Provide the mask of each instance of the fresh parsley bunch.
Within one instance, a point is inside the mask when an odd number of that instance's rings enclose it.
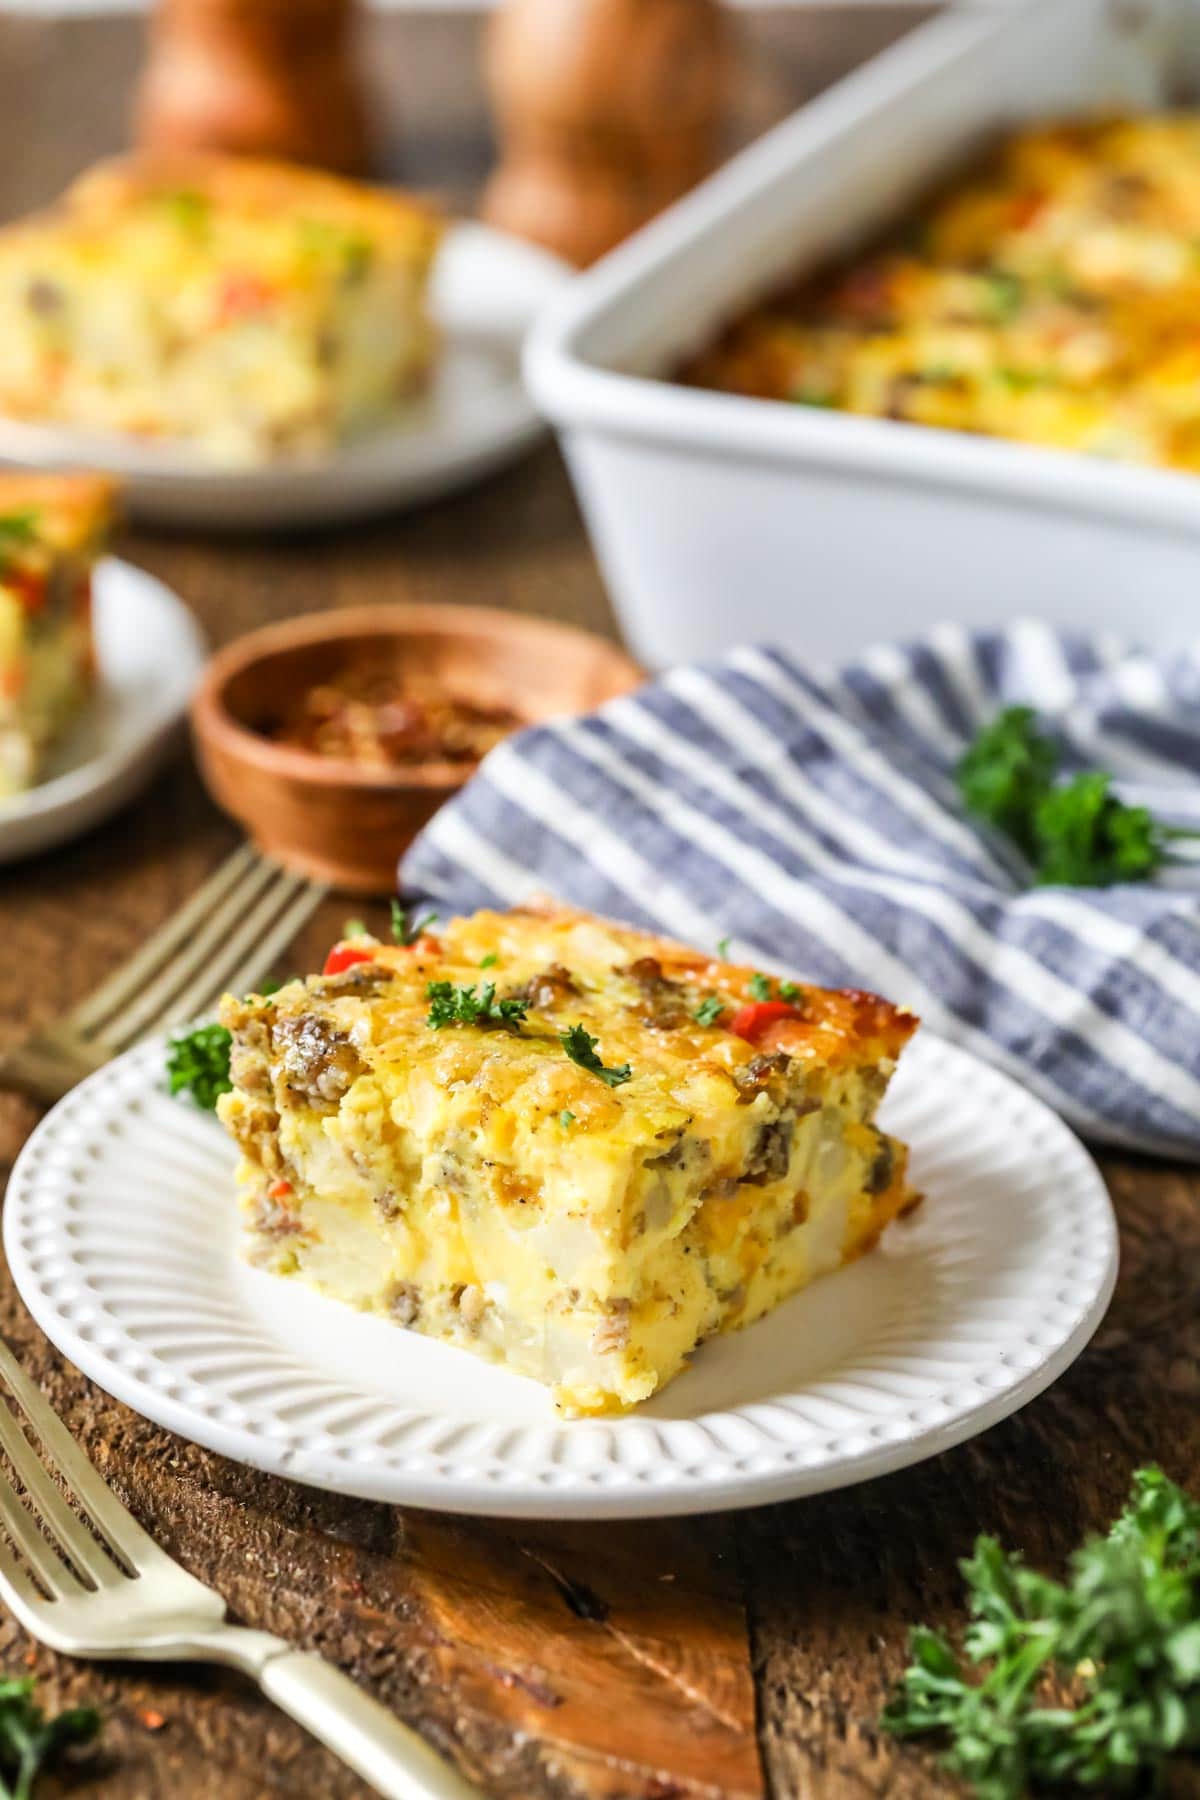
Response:
[[[0,1678],[0,1800],[31,1800],[38,1775],[68,1747],[92,1742],[100,1728],[100,1714],[93,1708],[72,1708],[49,1719],[33,1697],[35,1685],[33,1677]]]
[[[1038,731],[1034,711],[1026,706],[1011,706],[981,730],[958,764],[956,772],[959,788],[968,810],[1007,833],[1032,860],[1036,860],[1036,841],[1032,823],[1038,804],[1051,786],[1060,758],[1056,746]]]
[[[911,1635],[912,1662],[882,1719],[886,1728],[903,1738],[934,1734],[947,1741],[945,1766],[971,1784],[979,1800],[1018,1800],[1031,1788],[1077,1785],[1106,1794],[1128,1793],[1158,1781],[1168,1756],[1200,1748],[1200,1507],[1155,1467],[1136,1472],[1129,1503],[1106,1537],[1091,1538],[1075,1552],[1065,1584],[1040,1575],[987,1536],[961,1566],[968,1585],[972,1621],[964,1638],[969,1671],[942,1634],[920,1627]]]
[[[1033,864],[1039,885],[1104,886],[1148,878],[1168,859],[1171,839],[1195,835],[1162,825],[1146,808],[1127,805],[1111,791],[1112,776],[1102,772],[1084,772],[1065,782],[1056,781],[1061,755],[1054,741],[1039,730],[1033,710],[1023,705],[1007,708],[982,730],[960,760],[955,775],[968,811],[1006,833]]]

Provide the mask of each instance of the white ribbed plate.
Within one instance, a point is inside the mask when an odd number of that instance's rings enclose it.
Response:
[[[4,1211],[4,1244],[20,1293],[52,1342],[105,1389],[153,1420],[232,1458],[331,1490],[402,1504],[490,1514],[602,1516],[680,1513],[763,1503],[859,1481],[936,1453],[999,1420],[1044,1389],[1081,1351],[1108,1305],[1117,1266],[1115,1222],[1100,1173],[1070,1131],[1039,1101],[970,1056],[922,1032],[906,1054],[885,1106],[887,1127],[910,1142],[925,1205],[889,1229],[876,1252],[794,1298],[757,1326],[703,1346],[690,1370],[632,1417],[562,1422],[540,1386],[246,1266],[238,1259],[232,1149],[216,1122],[161,1091],[162,1045],[144,1045],[97,1073],[50,1112],[26,1145],[13,1174]]]

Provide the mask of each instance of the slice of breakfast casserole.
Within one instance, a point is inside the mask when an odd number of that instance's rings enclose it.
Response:
[[[326,1293],[501,1362],[548,1385],[562,1409],[583,1414],[623,1410],[654,1393],[713,1334],[749,1323],[805,1284],[865,1250],[910,1202],[904,1149],[871,1122],[915,1018],[864,992],[802,989],[582,913],[521,909],[454,920],[442,934],[387,948],[363,936],[335,946],[322,976],[293,982],[269,998],[226,999],[220,1017],[232,1033],[231,1091],[218,1110],[243,1151],[241,1175],[255,1255],[271,1269],[309,1280]]]
[[[46,751],[80,712],[95,685],[91,622],[91,579],[93,562],[103,546],[112,515],[113,485],[98,477],[14,473],[0,474],[0,800],[24,791],[38,779]]]
[[[78,180],[54,209],[0,231],[0,412],[92,431],[188,441],[218,463],[243,464],[326,449],[386,421],[426,381],[436,341],[426,313],[427,278],[440,231],[433,215],[403,195],[368,188],[311,170],[233,158],[184,155],[132,158],[101,166]]]

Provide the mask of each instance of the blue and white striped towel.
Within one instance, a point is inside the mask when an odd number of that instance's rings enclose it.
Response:
[[[1117,773],[1124,798],[1144,802],[1173,823],[1200,827],[1200,647],[1172,658],[1125,651],[1113,642],[1068,640],[1031,621],[985,636],[947,627],[914,644],[873,649],[835,676],[812,676],[793,655],[741,648],[706,666],[683,667],[582,719],[527,730],[494,751],[462,793],[436,816],[401,864],[402,888],[453,912],[513,902],[536,891],[704,946],[730,935],[733,957],[832,984],[867,986],[915,1008],[930,1027],[1013,1073],[1090,1138],[1200,1160],[1200,860],[1170,869],[1151,882],[1100,890],[1026,887],[1019,856],[963,818],[951,772],[966,743],[1004,704],[1026,701],[1052,722],[1068,751],[1064,767],[1101,767]]]

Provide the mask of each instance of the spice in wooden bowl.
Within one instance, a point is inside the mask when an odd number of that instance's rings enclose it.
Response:
[[[273,740],[336,759],[351,760],[372,768],[402,768],[429,762],[476,764],[498,743],[527,721],[504,705],[487,705],[452,691],[428,676],[353,664],[304,691],[269,734]]]
[[[553,622],[484,608],[399,604],[349,609],[288,620],[240,638],[211,659],[193,703],[192,723],[201,769],[215,798],[269,855],[300,872],[358,894],[392,891],[400,853],[441,804],[461,787],[493,744],[520,726],[582,713],[641,684],[642,672],[620,649],[588,633]]]

